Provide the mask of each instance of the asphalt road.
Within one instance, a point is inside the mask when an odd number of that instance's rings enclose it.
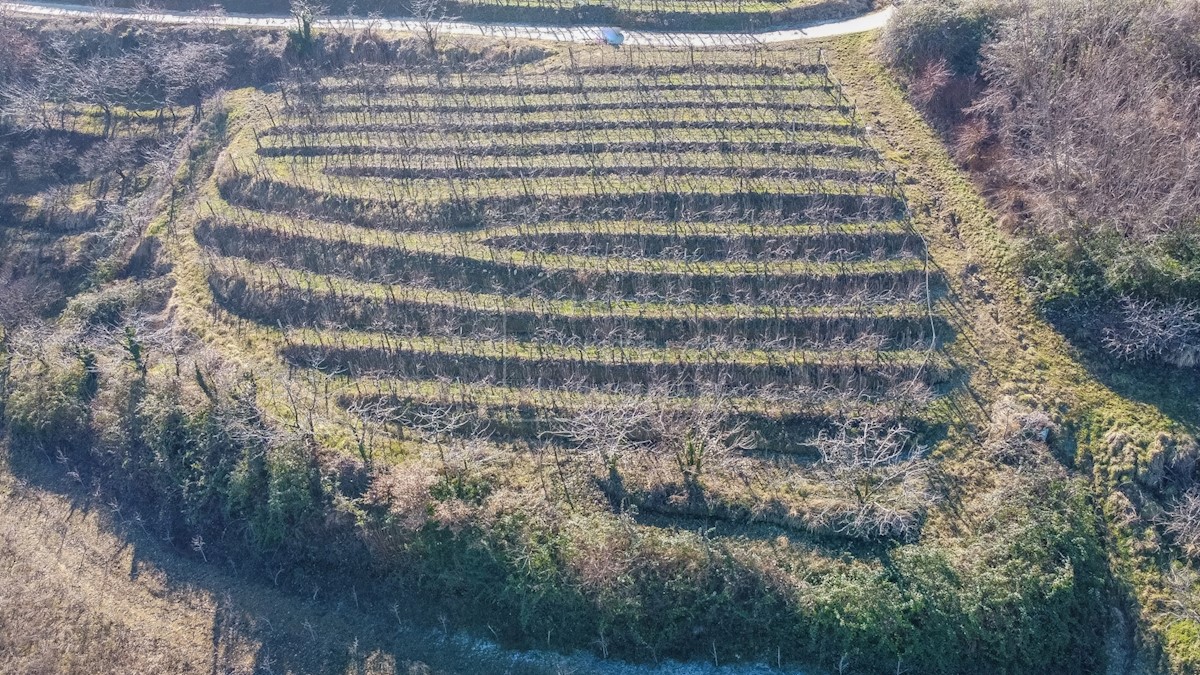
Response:
[[[851,19],[799,28],[753,33],[709,33],[642,31],[623,31],[625,45],[712,47],[767,44],[826,38],[875,30],[884,26],[895,9],[889,8]],[[34,2],[0,2],[0,9],[15,14],[46,17],[116,19],[175,25],[217,25],[231,27],[266,28],[278,29],[292,26],[294,21],[290,16],[264,14],[201,14],[193,12],[156,11],[152,12],[118,8],[99,8],[82,5]],[[569,27],[443,21],[434,23],[441,34],[508,39],[524,39],[582,43],[603,42],[603,26]],[[374,19],[343,17],[330,17],[316,21],[316,27],[349,30],[363,29],[369,25],[378,31],[415,32],[423,29],[425,22],[411,19]]]

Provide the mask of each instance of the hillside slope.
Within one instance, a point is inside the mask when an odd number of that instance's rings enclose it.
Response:
[[[413,633],[376,638],[377,623],[338,626],[307,617],[354,605],[413,603],[421,620],[464,625],[509,645],[658,661],[666,657],[803,664],[849,672],[1132,673],[1161,648],[1186,673],[1189,628],[1154,603],[1167,581],[1136,523],[1122,519],[1120,492],[1152,449],[1110,443],[1113,428],[1166,442],[1185,430],[1150,406],[1123,399],[1088,373],[1024,298],[1004,241],[982,201],[869,54],[869,38],[847,38],[810,49],[669,50],[433,43],[430,54],[376,42],[328,52],[299,33],[287,42],[295,62],[277,86],[247,87],[203,101],[173,154],[147,171],[143,224],[104,270],[73,287],[53,325],[5,327],[4,416],[18,477],[41,481],[51,458],[91,494],[89,519],[113,511],[119,537],[87,524],[73,559],[88,569],[62,603],[47,603],[39,590],[64,574],[29,504],[61,513],[64,501],[6,482],[5,505],[15,510],[3,549],[14,578],[31,580],[13,605],[45,608],[4,613],[10,625],[49,625],[66,617],[105,637],[70,665],[82,671],[112,649],[129,655],[127,669],[189,670],[206,652],[234,670],[262,660],[295,658],[294,670],[391,669],[407,659],[470,669]],[[156,574],[132,574],[128,612],[99,583],[113,563],[84,564],[104,549],[125,570],[130,523],[191,561],[153,554],[182,578],[228,564],[233,576],[155,598]],[[149,133],[164,117],[84,108],[70,112],[79,135],[122,124]],[[57,215],[29,196],[5,225],[17,243]],[[212,594],[230,583],[252,599],[229,617]],[[163,631],[139,629],[131,618],[182,607]],[[5,647],[37,662],[48,650],[31,635]],[[303,603],[274,647],[275,620]],[[1140,600],[1145,635],[1132,633],[1132,599]]]

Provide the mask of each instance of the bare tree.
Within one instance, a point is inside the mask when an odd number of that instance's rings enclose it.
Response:
[[[79,84],[80,72],[72,57],[70,42],[60,36],[54,36],[40,50],[35,46],[27,48],[21,55],[10,49],[9,54],[15,58],[23,56],[25,69],[23,76],[9,76],[0,88],[0,101],[3,105],[0,115],[4,122],[21,130],[29,131],[41,128],[47,130],[65,128],[66,114],[72,102],[78,100],[82,89]]]
[[[665,388],[652,386],[650,394],[622,396],[615,401],[603,401],[580,407],[559,422],[555,433],[577,447],[602,459],[606,468],[615,472],[621,457],[636,453],[671,457],[687,487],[701,489],[704,476],[727,468],[743,451],[752,447],[754,439],[741,422],[734,422],[732,404],[724,389],[714,388],[707,394],[685,402],[669,396]]]
[[[657,405],[654,427],[663,450],[671,453],[686,485],[693,489],[702,489],[704,476],[728,468],[744,451],[753,448],[754,437],[747,433],[744,423],[734,421],[732,406],[727,393],[723,388],[714,387],[685,406]]]
[[[419,37],[426,50],[429,57],[436,59],[438,55],[441,23],[450,19],[444,8],[443,0],[410,0],[409,8],[413,16],[418,22]]]
[[[191,99],[193,106],[193,120],[199,119],[204,99],[226,78],[228,70],[226,58],[227,48],[219,44],[202,41],[162,41],[151,48],[150,59],[156,78],[161,82],[165,95],[164,102],[174,115],[174,107],[182,100]]]
[[[1117,326],[1106,328],[1104,332],[1103,343],[1110,352],[1121,358],[1129,360],[1158,359],[1183,367],[1189,367],[1200,364],[1200,304],[1193,301],[1160,302],[1155,300],[1141,300],[1127,296],[1120,299],[1120,321]]]
[[[473,420],[473,415],[462,407],[453,405],[430,405],[412,413],[412,426],[426,442],[437,447],[440,460],[444,468],[450,466],[446,451],[447,446],[455,446],[460,449],[466,446],[465,433]]]
[[[559,420],[555,433],[585,451],[594,453],[600,457],[605,465],[613,467],[621,456],[634,452],[645,450],[651,441],[651,425],[655,418],[650,402],[643,398],[630,396],[612,402],[600,400],[586,404],[576,409],[569,415]]]
[[[364,464],[369,468],[374,464],[375,447],[378,437],[384,432],[385,426],[395,420],[399,412],[399,407],[390,397],[380,397],[356,398],[347,408],[349,415],[348,423],[355,440],[357,450]]]
[[[95,55],[78,64],[76,84],[79,88],[78,96],[82,101],[99,107],[103,115],[104,127],[101,135],[107,137],[115,132],[115,116],[118,107],[131,105],[137,103],[139,87],[146,70],[143,54],[136,52],[120,52],[113,55]]]
[[[30,276],[17,276],[10,270],[0,269],[0,282],[6,291],[0,294],[0,352],[2,352],[9,338],[21,327],[32,323],[54,302],[62,297],[62,289],[56,281]]]
[[[833,433],[822,431],[814,442],[822,457],[816,471],[834,491],[849,499],[851,508],[834,507],[825,514],[836,530],[855,536],[905,538],[913,535],[919,523],[919,514],[928,500],[927,474],[929,466],[924,458],[925,448],[915,443],[912,431],[900,424],[889,425],[868,417],[856,417],[835,423]]]
[[[1185,553],[1200,560],[1200,488],[1192,488],[1182,497],[1168,513],[1165,518],[1165,530]]]
[[[289,32],[290,43],[300,57],[307,56],[315,46],[314,25],[319,19],[328,13],[328,7],[314,0],[292,0],[290,7],[291,15],[295,23],[295,28]]]

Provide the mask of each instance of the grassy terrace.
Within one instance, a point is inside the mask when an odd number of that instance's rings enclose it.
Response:
[[[332,97],[322,108],[334,112],[350,112],[364,114],[390,111],[455,110],[497,110],[515,112],[532,105],[553,109],[574,110],[586,106],[598,109],[635,106],[642,99],[659,100],[668,105],[727,103],[734,104],[760,101],[766,92],[772,92],[774,106],[781,109],[838,109],[846,105],[830,100],[825,91],[826,84],[821,78],[798,75],[799,81],[787,82],[784,78],[766,79],[759,85],[742,84],[716,90],[711,89],[719,83],[701,80],[681,81],[675,78],[659,78],[649,74],[605,82],[593,82],[590,76],[586,85],[548,76],[532,84],[513,82],[511,88],[524,87],[517,91],[476,84],[470,80],[462,83],[457,92],[438,93],[435,84],[411,84],[365,81],[356,86],[326,86],[309,95]]]
[[[520,238],[520,242],[474,241],[468,237],[449,233],[407,233],[402,237],[390,241],[380,237],[374,242],[356,240],[374,248],[388,248],[390,256],[434,258],[445,261],[443,267],[475,265],[481,268],[537,268],[539,272],[571,272],[587,277],[592,273],[633,274],[649,277],[670,275],[719,279],[754,276],[792,278],[869,276],[892,273],[899,274],[924,269],[920,259],[912,256],[889,257],[878,249],[854,251],[831,247],[824,250],[798,251],[785,240],[769,240],[777,247],[758,259],[745,255],[722,256],[720,249],[711,254],[686,255],[689,249],[666,250],[658,246],[654,254],[623,257],[600,255],[593,251],[566,250],[561,244],[552,251],[543,250],[537,239]],[[289,237],[309,238],[307,232],[247,228],[245,242],[260,241],[265,246],[284,243]],[[682,237],[675,240],[676,246],[687,246],[689,239]],[[226,224],[214,228],[226,233],[230,226]],[[629,249],[622,247],[615,252],[622,253]],[[213,245],[221,246],[220,237]],[[650,241],[646,237],[633,241]],[[663,243],[663,237],[653,243]]]
[[[923,336],[930,323],[926,306],[883,295],[844,298],[841,305],[779,305],[704,304],[617,298],[580,301],[534,294],[525,297],[368,282],[228,258],[213,258],[210,280],[223,297],[258,306],[262,296],[288,297],[295,310],[309,315],[311,322],[340,323],[335,317],[345,317],[344,322],[372,325],[391,325],[398,330],[403,325],[390,313],[425,312],[435,317],[438,312],[458,312],[511,322],[506,331],[517,334],[536,332],[538,323],[557,320],[596,325],[597,331],[620,322],[633,322],[651,335],[663,335],[656,342],[686,341],[694,335],[733,336],[766,342],[795,343],[799,338],[783,329],[807,323],[810,331],[844,330],[851,334],[871,335],[869,327],[897,322],[911,326],[907,333]],[[341,298],[342,308],[331,301]]]
[[[768,175],[769,170],[777,174],[785,172],[845,180],[886,180],[891,176],[871,172],[873,163],[842,158],[797,156],[772,153],[739,153],[733,163],[715,153],[694,151],[668,154],[660,152],[597,153],[589,156],[568,152],[555,152],[522,156],[526,160],[515,165],[511,157],[449,157],[439,154],[382,154],[376,157],[353,154],[349,156],[309,161],[321,165],[321,170],[331,175],[418,179],[425,176],[438,177],[449,170],[461,172],[464,178],[483,177],[503,173],[508,177],[536,177],[538,172],[555,176],[609,173],[632,175],[643,173],[705,174]]]

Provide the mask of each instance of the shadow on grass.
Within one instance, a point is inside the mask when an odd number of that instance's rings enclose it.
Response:
[[[1149,362],[1131,362],[1117,358],[1103,348],[1098,339],[1103,332],[1097,320],[1082,312],[1056,307],[1045,312],[1047,320],[1076,348],[1076,357],[1097,380],[1124,398],[1153,406],[1176,422],[1193,432],[1200,431],[1200,367],[1184,368]]]
[[[243,672],[249,660],[254,672],[325,673],[486,673],[540,674],[558,672],[563,656],[504,651],[459,631],[448,620],[439,622],[426,603],[367,582],[356,587],[354,580],[330,574],[317,578],[308,573],[283,571],[278,586],[260,573],[244,570],[236,561],[209,555],[205,565],[199,553],[189,554],[158,538],[127,512],[118,517],[112,508],[65,474],[63,468],[41,455],[10,457],[9,470],[30,490],[49,492],[68,501],[71,515],[96,514],[114,538],[132,553],[129,578],[132,582],[150,571],[164,580],[169,598],[207,597],[215,607],[212,617],[212,673]],[[119,592],[120,582],[113,582],[112,592]]]
[[[887,557],[887,545],[856,540],[834,534],[823,535],[813,532],[803,532],[796,529],[766,522],[740,521],[720,513],[708,514],[683,512],[651,507],[644,507],[634,514],[634,518],[640,525],[678,531],[690,531],[704,537],[719,538],[732,538],[766,542],[784,543],[796,549],[826,560],[844,560],[851,559],[867,562],[880,561]]]
[[[124,570],[80,568],[77,573],[105,576],[108,593],[121,594],[123,586],[144,576],[162,581],[165,593],[155,586],[146,589],[181,607],[181,611],[204,611],[196,605],[211,606],[211,673],[360,673],[447,674],[502,673],[514,675],[572,674],[635,675],[769,675],[782,672],[763,665],[714,666],[710,663],[678,663],[668,660],[652,666],[605,659],[584,652],[566,655],[549,651],[522,651],[501,648],[486,635],[487,626],[472,634],[450,619],[453,610],[439,611],[433,602],[386,580],[371,580],[330,570],[280,570],[273,576],[252,570],[234,560],[210,552],[205,561],[185,543],[165,542],[129,512],[117,511],[66,467],[41,453],[12,455],[0,446],[0,486],[13,484],[3,475],[11,473],[19,481],[13,502],[43,492],[63,501],[62,514],[47,513],[43,502],[28,498],[29,509],[42,517],[61,518],[60,528],[69,528],[79,515],[99,516],[105,540],[111,539],[113,548],[102,557],[123,568],[121,553],[129,553],[128,580],[107,576]],[[503,625],[492,629],[503,634]]]

